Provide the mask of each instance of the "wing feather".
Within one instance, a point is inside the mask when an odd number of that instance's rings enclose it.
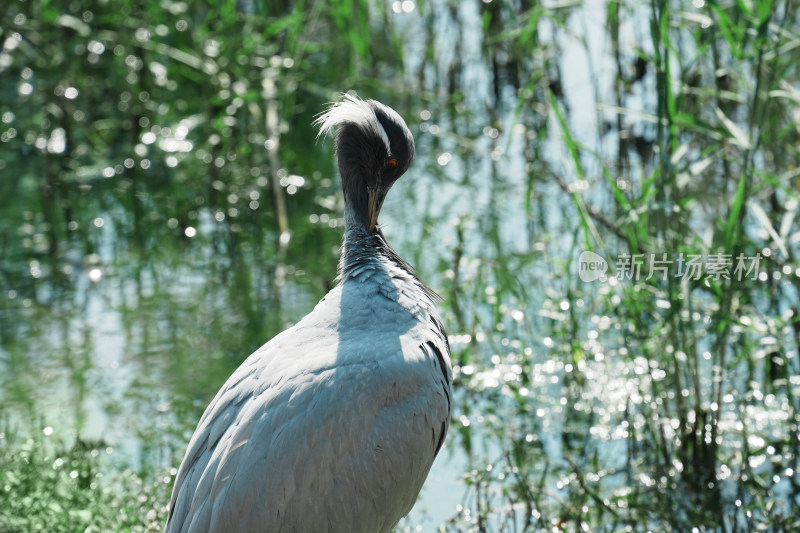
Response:
[[[206,410],[192,439],[176,479],[167,532],[235,531],[239,532],[290,531],[388,531],[411,509],[438,451],[449,421],[451,376],[441,366],[448,352],[437,332],[431,332],[427,322],[408,315],[390,315],[395,321],[408,320],[409,326],[403,335],[381,333],[370,310],[351,313],[355,320],[371,327],[372,343],[363,343],[365,332],[348,326],[349,338],[338,329],[343,323],[326,323],[324,306],[340,307],[340,297],[334,290],[309,316],[259,349],[234,373]],[[300,338],[308,340],[300,346],[289,341]]]

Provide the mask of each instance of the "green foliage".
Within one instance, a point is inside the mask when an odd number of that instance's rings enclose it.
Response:
[[[617,67],[610,92],[601,70],[588,72],[600,124],[595,132],[585,131],[586,105],[566,90],[558,46],[542,36],[534,56],[507,55],[526,19],[526,9],[497,2],[482,13],[487,45],[484,52],[496,78],[525,71],[537,84],[520,83],[515,119],[536,140],[548,131],[545,116],[554,124],[558,143],[551,156],[529,144],[524,147],[529,177],[524,205],[530,224],[485,239],[484,246],[458,241],[460,267],[452,278],[454,313],[466,344],[455,343],[464,416],[454,422],[472,465],[461,513],[446,526],[454,531],[524,530],[789,531],[798,527],[798,375],[796,249],[788,240],[796,234],[798,133],[795,120],[800,101],[782,91],[797,82],[796,31],[790,28],[799,13],[788,3],[684,5],[654,0],[643,18],[642,5],[608,2],[605,43],[611,43],[612,55],[600,59]],[[597,59],[597,36],[574,31],[586,15],[584,5],[537,12],[536,19],[567,30],[589,58]],[[577,278],[578,256],[583,249],[598,252],[609,261],[608,281],[587,283]],[[688,277],[678,271],[689,257],[729,259],[730,275]],[[758,276],[734,274],[739,257],[759,257]],[[657,275],[646,260],[670,257],[667,276]],[[520,205],[512,193],[496,202],[506,214]],[[512,175],[493,183],[493,192],[514,187]],[[463,218],[458,234],[474,235],[476,228]],[[510,276],[523,288],[522,295],[503,287]],[[492,176],[503,176],[502,161],[493,165]],[[547,219],[558,213],[564,217],[550,226]],[[546,184],[554,176],[560,195]],[[639,272],[630,259],[642,259]]]
[[[0,431],[0,494],[3,504],[0,508],[0,531],[6,533],[43,531],[55,533],[123,531],[132,532],[160,531],[166,516],[165,502],[169,499],[170,477],[165,473],[164,478],[145,480],[130,470],[112,469],[108,455],[112,449],[102,442],[89,443],[78,441],[68,447],[46,427],[46,436],[17,433],[12,430]]]

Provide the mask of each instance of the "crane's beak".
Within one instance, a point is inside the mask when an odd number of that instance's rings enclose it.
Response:
[[[377,225],[377,220],[381,205],[379,187],[368,188],[368,209],[367,213],[368,217],[368,233],[372,235]]]

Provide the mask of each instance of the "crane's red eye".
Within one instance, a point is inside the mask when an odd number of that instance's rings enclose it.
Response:
[[[389,158],[391,159],[388,159],[387,164],[388,167],[393,168],[397,166],[397,160],[393,158]]]

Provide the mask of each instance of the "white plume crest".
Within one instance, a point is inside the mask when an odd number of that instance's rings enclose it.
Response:
[[[339,124],[348,123],[356,125],[367,133],[371,133],[381,138],[386,147],[387,153],[391,151],[387,133],[376,116],[370,102],[348,93],[342,93],[343,100],[329,104],[328,108],[315,119],[312,124],[320,126],[317,137],[329,135]]]

